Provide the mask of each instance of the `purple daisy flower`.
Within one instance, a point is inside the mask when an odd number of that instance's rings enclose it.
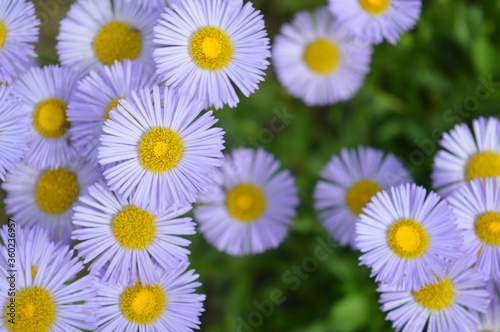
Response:
[[[319,213],[319,218],[327,229],[332,237],[343,245],[349,245],[355,249],[355,225],[362,210],[375,194],[383,190],[387,190],[392,186],[412,182],[412,177],[399,159],[391,154],[385,154],[380,150],[361,146],[356,149],[342,149],[339,156],[333,156],[321,173],[321,179],[317,184],[314,192],[315,208]]]
[[[7,196],[5,200],[6,212],[21,224],[29,226],[38,224],[48,232],[51,240],[55,241],[60,240],[65,243],[69,243],[72,230],[71,219],[73,208],[77,201],[77,197],[86,193],[88,187],[101,177],[100,169],[79,159],[55,169],[45,168],[40,170],[24,164],[20,165],[16,172],[7,174],[6,180],[2,185],[2,189],[6,191]]]
[[[7,271],[7,264],[0,264],[0,289],[6,290],[15,285],[15,294],[5,291],[0,292],[0,302],[5,314],[0,321],[0,331],[63,331],[96,330],[95,315],[96,307],[94,300],[96,291],[92,284],[92,276],[85,276],[75,280],[75,278],[84,268],[78,257],[74,257],[74,251],[67,246],[57,245],[53,242],[49,242],[46,234],[35,226],[34,228],[23,230],[18,228],[16,233],[17,249],[15,263],[15,282],[11,283],[12,271]],[[8,229],[4,228],[1,237],[5,242],[1,253],[3,257],[7,257],[7,246],[11,237],[7,235]],[[9,307],[10,302],[15,302],[14,321],[9,321]]]
[[[5,181],[6,172],[12,172],[21,161],[27,150],[27,143],[26,126],[29,126],[27,113],[22,111],[22,101],[11,94],[11,88],[4,86],[0,86],[0,169],[0,180]]]
[[[186,260],[190,250],[183,248],[191,243],[181,236],[195,234],[194,224],[189,217],[180,217],[191,209],[190,204],[176,210],[171,209],[161,213],[150,211],[147,206],[142,206],[135,201],[134,197],[123,199],[110,191],[104,183],[97,183],[89,188],[88,194],[80,198],[80,203],[74,209],[73,223],[75,227],[72,238],[80,242],[74,247],[84,259],[84,263],[92,262],[89,268],[91,272],[100,271],[110,260],[110,265],[102,276],[103,281],[130,282],[129,277],[137,275],[142,282],[153,283],[158,281],[157,269],[153,268],[155,261],[163,268],[168,269],[175,268],[181,260]]]
[[[154,42],[159,45],[153,55],[157,68],[157,73],[166,84],[186,93],[190,94],[205,102],[205,106],[213,105],[218,109],[227,104],[231,107],[235,107],[239,101],[234,85],[247,97],[255,91],[262,80],[269,63],[266,59],[270,57],[269,40],[265,30],[263,16],[254,9],[251,2],[244,3],[240,0],[183,0],[174,2],[171,7],[166,9],[154,31],[155,35]]]
[[[81,157],[85,158],[95,165],[98,165],[97,154],[97,148],[100,143],[99,138],[103,132],[102,127],[105,120],[109,119],[109,113],[111,109],[116,108],[120,99],[126,98],[132,91],[136,91],[145,87],[152,87],[156,82],[157,78],[153,70],[145,66],[140,62],[132,62],[127,59],[122,63],[117,61],[111,66],[107,66],[103,65],[92,71],[84,78],[79,82],[73,98],[69,104],[67,113],[71,126],[69,131],[72,144]]]
[[[486,180],[478,179],[472,181],[448,199],[449,203],[453,207],[458,218],[458,228],[463,231],[464,241],[464,247],[467,252],[477,255],[477,259],[476,268],[487,277],[500,280],[500,178],[487,178]]]
[[[417,289],[424,285],[433,282],[436,278],[443,278],[447,270],[459,258],[463,240],[456,224],[456,218],[451,207],[434,192],[427,193],[425,189],[414,185],[408,184],[390,188],[392,189],[378,193],[364,209],[356,226],[356,245],[363,254],[359,259],[362,264],[372,268],[372,276],[376,276],[376,281],[407,289]]]
[[[471,267],[476,257],[469,257],[460,258],[443,277],[428,283],[419,289],[403,290],[387,285],[382,285],[377,289],[381,294],[380,300],[382,311],[388,312],[387,319],[393,321],[393,326],[396,330],[406,332],[422,332],[427,324],[425,331],[432,332],[452,331],[461,332],[476,331],[480,323],[476,314],[486,312],[489,301],[489,294],[486,288],[486,280]],[[431,273],[430,278],[436,278]]]
[[[321,8],[312,13],[304,11],[297,13],[290,24],[286,24],[281,28],[281,32],[276,38],[273,47],[273,63],[279,80],[290,94],[302,100],[309,106],[332,104],[350,99],[360,88],[370,68],[372,49],[370,44],[365,45],[359,44],[325,8]]]
[[[175,208],[194,202],[198,193],[206,190],[217,167],[221,165],[224,132],[220,128],[212,127],[217,121],[209,111],[200,115],[203,108],[203,103],[186,95],[177,93],[166,87],[162,96],[158,87],[154,87],[152,91],[146,88],[137,93],[132,92],[131,97],[121,101],[117,108],[110,111],[110,119],[105,122],[98,154],[99,163],[106,167],[104,175],[111,190],[126,198],[134,195],[134,200],[141,206],[149,206],[152,211],[161,212],[169,208]]]
[[[32,65],[37,56],[34,50],[34,43],[38,42],[39,27],[40,23],[35,14],[35,7],[33,3],[22,0],[5,0],[0,2],[0,68],[5,74],[14,76],[24,71]]]
[[[457,191],[466,183],[475,179],[500,176],[500,121],[494,117],[486,118],[482,117],[473,121],[471,131],[468,126],[464,123],[456,125],[449,133],[445,133],[440,143],[442,149],[438,151],[434,159],[432,178],[433,182],[433,187],[445,198]]]
[[[225,157],[223,165],[216,178],[216,182],[211,186],[206,194],[201,195],[198,201],[199,205],[194,210],[195,219],[200,225],[200,230],[207,240],[219,250],[232,255],[240,255],[256,253],[260,253],[271,248],[276,248],[285,238],[288,233],[288,229],[296,212],[296,208],[299,203],[297,189],[294,183],[294,179],[288,170],[279,171],[280,163],[274,156],[261,149],[256,150],[248,149],[236,149],[229,155]]]
[[[78,0],[71,7],[66,16],[61,22],[56,48],[63,65],[70,67],[79,72],[87,72],[100,64],[113,65],[115,61],[122,62],[126,59],[143,62],[147,67],[154,68],[152,53],[154,48],[153,39],[153,28],[156,24],[161,12],[155,4],[150,4],[151,1],[145,1],[141,4],[136,1],[124,0]]]
[[[185,271],[189,263],[181,262],[175,269],[167,271],[157,270],[160,277],[159,282],[150,284],[138,282],[130,283],[110,283],[100,280],[96,280],[98,311],[97,309],[99,327],[97,331],[161,331],[169,332],[178,331],[186,332],[198,329],[200,324],[199,317],[204,310],[203,305],[205,295],[196,294],[194,290],[202,284],[197,281],[198,277],[193,270]]]
[[[422,0],[329,0],[329,7],[334,16],[351,32],[361,40],[375,44],[381,43],[384,39],[392,44],[396,44],[403,33],[413,28],[421,15]]]

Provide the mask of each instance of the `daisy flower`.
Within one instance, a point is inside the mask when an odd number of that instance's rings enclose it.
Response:
[[[467,182],[479,178],[493,177],[500,176],[500,121],[492,117],[490,118],[480,118],[473,121],[472,128],[472,132],[465,123],[456,125],[449,133],[445,133],[440,143],[442,149],[437,152],[434,161],[432,177],[433,182],[433,186],[443,197],[447,197],[456,191]]]
[[[488,283],[487,288],[490,294],[491,301],[486,312],[487,313],[479,313],[478,317],[480,324],[476,331],[488,332],[500,332],[500,283],[495,286],[495,282],[491,279]]]
[[[329,0],[329,7],[334,16],[352,33],[363,40],[374,44],[378,44],[385,40],[394,45],[397,43],[401,35],[414,27],[420,16],[422,4],[422,0]]]
[[[392,186],[411,182],[412,178],[400,160],[391,154],[385,155],[383,151],[367,147],[359,147],[355,149],[342,149],[340,156],[333,156],[321,173],[321,179],[317,184],[314,192],[315,208],[319,213],[319,217],[333,238],[339,241],[341,245],[349,245],[355,248],[355,227],[358,217],[362,210],[375,194]]]
[[[147,66],[154,68],[154,63],[152,59],[153,46],[153,28],[156,24],[161,12],[155,5],[140,4],[135,1],[125,0],[78,0],[71,7],[66,17],[61,21],[59,34],[57,38],[58,42],[56,46],[61,62],[64,66],[71,67],[78,71],[86,72],[100,64],[111,65],[117,60],[121,62],[126,59],[141,61]]]
[[[273,45],[273,63],[278,78],[281,83],[291,95],[302,100],[309,106],[320,105],[326,105],[350,99],[361,86],[370,68],[372,49],[371,45],[358,45],[356,41],[331,15],[326,8],[321,8],[312,13],[304,11],[297,13],[291,23],[283,26]]]
[[[28,126],[28,118],[26,113],[22,111],[22,101],[15,97],[11,93],[11,89],[5,86],[0,86],[0,179],[5,182],[5,176],[8,171],[13,171],[17,165],[20,163],[26,152],[27,148],[26,126]]]
[[[99,137],[103,133],[102,126],[105,120],[109,119],[109,111],[117,106],[119,100],[124,98],[132,92],[140,89],[144,87],[152,87],[156,82],[156,76],[153,70],[145,66],[140,62],[132,62],[126,58],[123,63],[116,61],[112,67],[103,65],[92,71],[84,78],[79,82],[74,97],[68,106],[67,116],[72,125],[70,131],[71,141],[79,155],[87,159],[93,164],[97,165],[97,150],[99,143]]]
[[[24,111],[29,114],[30,125],[28,129],[29,141],[25,161],[36,168],[57,167],[63,165],[75,156],[73,148],[70,144],[68,131],[69,123],[67,119],[66,109],[78,80],[78,75],[67,68],[56,66],[47,66],[42,68],[34,67],[19,77],[13,85],[13,92],[23,98],[24,106]]]
[[[296,208],[299,202],[294,179],[288,170],[279,171],[280,163],[273,155],[261,149],[256,150],[248,149],[236,149],[230,155],[226,156],[215,182],[206,194],[200,196],[199,201],[200,205],[195,208],[194,213],[195,220],[199,223],[201,232],[209,242],[219,250],[232,255],[240,255],[260,253],[268,249],[275,248],[283,241],[288,233],[288,229],[296,212]]]
[[[376,281],[389,284],[395,287],[401,287],[405,289],[417,289],[424,285],[433,282],[436,278],[444,278],[446,270],[458,259],[463,240],[456,224],[456,218],[451,207],[436,194],[432,192],[427,194],[425,189],[414,185],[406,184],[378,193],[364,209],[356,226],[356,244],[363,254],[360,258],[360,263],[372,267],[372,276],[376,276]]]
[[[34,50],[34,45],[38,40],[39,28],[40,22],[35,15],[35,7],[33,3],[22,0],[5,0],[0,2],[0,68],[10,75],[15,75],[23,71],[28,68],[36,57]]]
[[[110,112],[110,119],[105,122],[98,154],[99,163],[108,168],[103,172],[110,189],[125,197],[133,195],[136,203],[141,206],[148,206],[152,211],[161,212],[169,208],[175,208],[194,202],[198,193],[205,190],[211,182],[216,168],[221,165],[224,132],[219,128],[211,128],[217,122],[210,111],[200,115],[204,105],[199,101],[183,94],[179,94],[168,88],[160,96],[160,90],[156,85],[152,90],[145,88],[138,93],[132,92],[131,97],[121,101],[117,108]]]
[[[98,310],[97,311],[99,328],[95,331],[105,332],[110,331],[180,331],[191,331],[200,327],[199,317],[204,310],[202,305],[206,295],[195,294],[195,289],[202,284],[197,281],[198,275],[192,270],[185,272],[189,263],[185,262],[179,264],[175,269],[167,272],[163,270],[158,271],[161,277],[158,283],[144,284],[139,281],[132,283],[108,283],[101,280],[96,280]]]
[[[47,230],[52,240],[61,240],[65,243],[69,243],[72,229],[71,224],[71,217],[73,213],[73,207],[76,203],[76,198],[80,195],[85,194],[88,187],[100,178],[100,168],[89,165],[82,160],[76,160],[62,167],[51,169],[47,168],[39,170],[24,164],[20,165],[15,174],[7,174],[6,181],[1,185],[7,194],[5,201],[7,215],[12,215],[13,219],[24,225],[31,226],[37,224]]]
[[[4,264],[0,264],[0,289],[5,290],[0,293],[0,303],[5,314],[0,321],[0,330],[20,331],[25,332],[48,331],[67,331],[94,330],[96,326],[94,317],[95,307],[94,301],[95,291],[92,286],[91,277],[86,276],[74,281],[74,276],[81,272],[84,267],[77,257],[73,258],[74,252],[66,246],[58,246],[51,242],[35,228],[21,233],[23,237],[18,243],[15,261],[15,270],[7,270]],[[7,249],[3,247],[1,252],[4,257],[7,253]],[[3,239],[8,235],[2,234]],[[33,254],[38,256],[35,260]],[[34,247],[40,250],[38,253]]]
[[[162,268],[169,269],[176,267],[181,260],[187,260],[188,250],[184,248],[191,243],[180,236],[196,234],[191,218],[184,218],[180,217],[191,209],[190,204],[175,211],[171,209],[160,214],[149,210],[148,206],[141,206],[133,198],[123,199],[116,195],[107,188],[105,184],[97,183],[89,188],[88,194],[80,198],[80,203],[74,209],[73,223],[76,227],[72,238],[81,242],[75,246],[81,256],[85,258],[84,264],[92,261],[90,271],[96,271],[101,269],[110,261],[110,265],[103,277],[105,281],[112,279],[127,282],[130,275],[138,274],[141,281],[151,283],[158,281],[158,277],[153,268],[154,261],[158,262]]]
[[[393,321],[393,326],[396,330],[406,332],[422,332],[427,323],[427,332],[436,332],[449,331],[460,332],[475,331],[479,324],[477,317],[478,312],[485,312],[489,302],[489,294],[486,288],[486,283],[483,277],[470,268],[474,261],[475,257],[469,257],[458,260],[446,275],[425,285],[421,288],[409,291],[402,290],[386,285],[382,285],[377,289],[381,294],[380,300],[382,311],[388,312],[387,319]]]
[[[448,201],[455,210],[458,220],[458,227],[462,230],[464,237],[464,249],[479,256],[476,266],[480,272],[485,274],[489,278],[500,279],[500,187],[499,178],[487,178],[486,181],[479,179],[474,180],[449,198]]]
[[[244,4],[242,0],[183,0],[172,3],[171,8],[167,8],[154,31],[155,37],[154,41],[158,46],[153,55],[161,79],[166,81],[166,84],[206,102],[205,106],[213,105],[218,109],[227,104],[231,107],[235,107],[239,101],[234,85],[247,97],[255,91],[262,80],[269,63],[266,59],[270,56],[268,35],[265,30],[263,16],[253,8],[250,2]]]

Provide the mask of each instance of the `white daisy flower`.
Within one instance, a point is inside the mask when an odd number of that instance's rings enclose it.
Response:
[[[304,11],[297,13],[292,22],[283,26],[273,45],[273,62],[278,78],[281,83],[291,95],[302,100],[309,106],[320,105],[326,105],[350,99],[360,88],[370,68],[372,49],[370,44],[359,44],[343,27],[340,23],[333,18],[326,8],[321,8],[312,13]]]
[[[100,64],[111,65],[117,60],[121,62],[126,59],[142,61],[147,66],[154,68],[154,63],[152,59],[153,45],[153,28],[156,24],[161,12],[156,6],[140,4],[135,1],[125,0],[78,0],[71,7],[67,15],[61,22],[59,35],[57,37],[58,42],[56,47],[62,64],[82,72],[87,72]]]
[[[36,58],[36,54],[34,50],[34,45],[38,40],[39,28],[40,22],[36,17],[34,3],[22,0],[4,0],[0,2],[0,67],[5,74],[14,75],[24,71],[31,66]]]
[[[294,179],[288,170],[278,171],[281,163],[272,155],[261,149],[256,150],[248,149],[236,149],[229,155],[225,157],[223,165],[216,178],[216,182],[211,186],[206,194],[201,195],[197,202],[201,204],[194,209],[195,220],[200,224],[200,230],[207,240],[219,250],[232,255],[239,255],[260,253],[266,250],[278,247],[283,241],[288,233],[288,229],[296,212],[296,208],[299,203],[297,189],[294,183]]]
[[[96,280],[95,285],[97,289],[97,302],[99,306],[97,311],[99,328],[95,331],[103,332],[108,331],[129,331],[186,332],[198,329],[200,324],[199,317],[204,310],[202,305],[206,295],[195,294],[195,289],[202,284],[197,281],[198,277],[193,270],[185,271],[189,263],[185,262],[180,264],[173,270],[169,271],[159,270],[160,281],[152,284],[134,283],[108,283],[101,280]]]
[[[153,56],[157,66],[157,73],[166,84],[206,102],[206,106],[214,105],[217,109],[226,104],[234,108],[239,102],[234,85],[247,97],[255,91],[262,80],[269,63],[266,59],[270,56],[267,34],[265,30],[263,16],[254,9],[251,2],[244,3],[240,0],[183,0],[174,2],[165,12],[154,30],[155,36],[154,42],[159,45]]]
[[[26,155],[25,162],[37,168],[57,167],[65,164],[75,157],[74,149],[69,142],[68,129],[70,125],[67,119],[66,109],[78,80],[78,75],[67,68],[56,66],[47,66],[42,68],[34,67],[19,77],[13,84],[13,92],[21,97],[24,103],[24,111],[29,114],[31,124],[27,130],[29,135],[28,148]]]
[[[449,133],[445,133],[440,143],[442,149],[438,151],[434,159],[433,171],[432,175],[433,187],[438,190],[439,194],[444,197],[447,197],[462,187],[465,183],[478,178],[486,179],[488,177],[495,177],[500,176],[500,121],[492,117],[490,118],[480,118],[473,121],[472,132],[465,123],[456,125]]]
[[[191,209],[190,204],[177,210],[170,209],[162,213],[157,213],[149,210],[147,206],[141,206],[133,198],[127,199],[122,199],[109,190],[105,184],[97,183],[89,188],[89,193],[80,198],[80,203],[74,209],[73,223],[77,228],[73,233],[72,239],[80,241],[75,247],[81,256],[85,259],[84,263],[92,262],[89,268],[91,272],[101,270],[110,260],[110,264],[102,278],[105,281],[110,280],[124,282],[129,282],[129,276],[138,275],[141,281],[147,283],[153,283],[158,281],[157,271],[154,267],[155,260],[163,269],[171,269],[177,267],[181,260],[186,260],[190,250],[183,248],[191,243],[180,236],[195,234],[194,224],[190,218],[180,217]]]
[[[120,99],[127,97],[131,92],[146,87],[152,87],[156,82],[156,76],[153,70],[145,66],[140,62],[132,62],[126,58],[123,63],[116,61],[112,67],[103,65],[92,71],[84,78],[79,82],[74,97],[69,104],[67,113],[68,119],[71,123],[70,134],[72,144],[79,155],[87,159],[93,164],[98,165],[97,154],[97,150],[100,136],[103,132],[102,127],[105,120],[109,119],[109,111],[117,106]]]
[[[361,146],[356,149],[342,149],[339,156],[333,156],[321,173],[321,179],[317,184],[314,192],[315,208],[319,213],[319,218],[332,236],[336,240],[342,245],[349,245],[355,249],[355,226],[359,215],[375,194],[383,190],[387,190],[392,186],[412,182],[412,177],[399,159],[391,154],[385,155],[383,151]]]
[[[22,225],[31,226],[37,224],[47,230],[52,241],[59,240],[69,244],[72,230],[71,221],[74,206],[78,196],[86,193],[88,187],[101,177],[100,168],[89,165],[82,160],[77,160],[56,169],[36,169],[24,164],[20,165],[15,174],[7,174],[6,181],[1,185],[8,195],[5,200],[6,212]]]
[[[156,86],[152,91],[146,88],[137,93],[132,92],[131,97],[121,101],[117,108],[110,112],[110,119],[105,122],[98,154],[99,163],[106,167],[104,175],[111,190],[125,197],[133,196],[139,206],[149,206],[152,211],[162,212],[168,208],[175,208],[194,202],[198,193],[206,190],[217,167],[221,165],[224,132],[220,128],[212,127],[217,121],[209,111],[200,115],[204,105],[199,101],[183,94],[179,94],[167,87],[160,96],[160,89]]]
[[[413,28],[421,15],[422,0],[329,0],[329,7],[334,16],[351,32],[359,38],[368,42],[379,44],[385,39],[392,44],[396,44],[403,33]]]

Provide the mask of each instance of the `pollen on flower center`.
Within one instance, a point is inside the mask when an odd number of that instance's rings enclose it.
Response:
[[[378,184],[370,180],[362,180],[357,182],[348,189],[346,195],[346,202],[352,213],[358,215],[362,213],[362,209],[370,202],[372,197],[382,189]]]
[[[385,12],[389,7],[390,3],[390,0],[359,0],[359,2],[362,8],[366,11],[371,14],[381,14]]]
[[[388,235],[388,242],[390,247],[395,254],[402,258],[409,259],[419,258],[427,249],[429,245],[429,237],[427,232],[421,224],[414,220],[410,219],[403,219],[396,222],[389,228]]]
[[[36,266],[35,265],[31,265],[31,270],[32,268],[31,272],[32,280],[35,280],[36,276],[38,271]]]
[[[339,48],[333,43],[329,40],[325,39],[318,39],[308,45],[305,51],[304,56],[304,60],[308,67],[313,71],[317,73],[326,75],[330,73],[335,70],[338,66],[340,61],[341,54]]]
[[[65,133],[68,126],[68,123],[66,115],[66,111],[67,105],[61,100],[57,98],[50,98],[39,103],[34,112],[33,119],[34,126],[38,133],[48,138],[57,138],[61,136]]]
[[[46,170],[39,178],[35,191],[35,199],[40,209],[49,214],[59,214],[65,211],[73,204],[79,193],[80,189],[76,177],[74,173],[65,168],[59,168],[54,170]]]
[[[147,247],[155,237],[156,229],[154,216],[150,213],[134,206],[127,206],[119,213],[114,218],[112,224],[112,230],[116,239],[123,247],[131,249],[142,249]]]
[[[199,29],[193,36],[190,43],[190,53],[195,63],[200,67],[207,70],[218,70],[227,66],[230,62],[233,55],[233,46],[229,37],[224,31],[216,27],[211,26],[207,26]]]
[[[483,242],[490,245],[500,245],[500,213],[496,212],[487,212],[477,217],[475,224],[475,231],[479,239]]]
[[[143,166],[150,171],[158,173],[164,172],[170,170],[175,167],[181,158],[184,149],[184,145],[181,138],[177,132],[167,128],[154,127],[145,134],[144,134],[139,145],[139,151],[140,161]]]
[[[7,37],[7,30],[5,26],[1,20],[0,22],[0,49],[3,48],[5,41]]]
[[[265,195],[261,189],[254,185],[249,183],[243,183],[236,186],[228,192],[226,203],[228,211],[231,215],[231,216],[240,221],[245,222],[253,221],[262,215],[266,207]]]
[[[417,302],[426,308],[435,311],[444,309],[450,306],[453,302],[455,296],[454,292],[454,288],[453,284],[450,279],[446,277],[445,279],[439,279],[437,283],[432,284],[424,286],[418,291],[413,291],[413,295]]]
[[[145,324],[152,323],[162,315],[167,303],[167,298],[161,286],[157,285],[148,285],[144,286],[138,281],[136,285],[128,287],[123,293],[121,297],[121,310],[126,318],[130,321],[140,324]]]
[[[465,176],[468,182],[478,178],[486,179],[488,177],[495,177],[500,176],[500,154],[496,152],[481,152],[471,157],[466,168],[465,172]]]
[[[109,114],[109,113],[112,109],[116,108],[119,103],[119,100],[123,98],[116,98],[110,102],[106,108],[104,116],[105,121],[110,119]]]
[[[6,315],[6,324],[10,331],[18,332],[39,331],[48,331],[51,327],[56,317],[56,311],[53,299],[50,293],[46,290],[40,287],[30,287],[22,290],[14,296],[16,307],[16,314],[15,325],[8,321],[10,316]],[[7,306],[6,314],[10,312]]]
[[[102,27],[95,37],[93,48],[98,59],[105,65],[112,65],[117,60],[121,62],[126,59],[134,60],[137,59],[140,55],[142,47],[142,36],[140,31],[126,23],[117,21],[112,21]]]

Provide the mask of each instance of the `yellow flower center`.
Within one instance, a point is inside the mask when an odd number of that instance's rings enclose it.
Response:
[[[246,222],[253,221],[262,215],[266,207],[265,195],[261,189],[254,185],[249,183],[244,183],[236,186],[228,192],[226,203],[229,212],[237,221]]]
[[[93,46],[97,58],[105,65],[112,65],[117,60],[121,62],[126,59],[132,60],[137,59],[140,55],[142,47],[142,37],[140,31],[124,22],[112,21],[101,28],[95,38]]]
[[[372,197],[382,189],[378,184],[370,180],[362,180],[357,182],[349,188],[346,194],[346,202],[352,213],[358,215],[362,213],[362,209],[370,202]]]
[[[359,2],[363,9],[369,13],[375,15],[384,13],[389,7],[390,5],[390,0],[359,0]]]
[[[213,71],[221,69],[227,66],[231,61],[233,54],[233,46],[229,37],[224,31],[216,27],[211,26],[207,26],[199,29],[193,36],[190,43],[190,53],[195,63],[200,67],[207,70],[213,70]]]
[[[156,231],[155,220],[152,214],[137,207],[133,206],[127,206],[118,214],[114,217],[112,225],[113,234],[119,243],[124,247],[131,249],[143,249],[149,245],[154,238]]]
[[[429,245],[429,237],[427,232],[420,223],[411,219],[403,219],[396,222],[389,228],[388,235],[388,242],[390,247],[395,254],[402,258],[409,259],[419,258],[427,249]]]
[[[450,306],[453,302],[455,296],[454,292],[454,288],[453,284],[450,279],[446,277],[445,279],[439,279],[437,283],[431,284],[423,287],[418,291],[413,291],[413,295],[417,302],[427,309],[435,311],[444,309]]]
[[[48,138],[57,138],[61,136],[65,133],[69,123],[66,116],[66,111],[67,105],[61,100],[57,98],[50,98],[39,103],[34,112],[33,118],[34,126],[38,133]]]
[[[465,176],[468,182],[478,178],[486,179],[488,177],[495,177],[500,176],[500,154],[496,152],[481,152],[471,157],[465,171]]]
[[[489,245],[500,245],[500,213],[496,212],[487,212],[477,217],[475,224],[475,229],[476,233],[480,240]]]
[[[6,324],[10,331],[19,332],[31,332],[48,331],[51,327],[56,317],[56,308],[51,294],[45,289],[38,287],[30,287],[20,291],[14,296],[15,302],[15,325],[8,321],[12,318],[9,316],[10,310],[8,306],[5,312],[6,314]],[[6,306],[11,303],[10,299]]]
[[[46,170],[39,179],[35,191],[35,199],[40,209],[49,214],[59,214],[67,210],[73,203],[77,197],[80,189],[75,174],[65,168],[60,168],[53,170]]]
[[[117,98],[111,101],[106,108],[104,118],[105,120],[109,120],[109,113],[112,109],[116,108],[119,103],[119,100],[122,99],[121,97],[119,98]]]
[[[121,297],[121,310],[126,318],[130,321],[140,324],[148,324],[153,322],[160,317],[166,307],[167,301],[166,295],[160,285],[153,285],[155,286],[148,285],[144,286],[138,281],[136,285],[128,287],[123,293]]]
[[[3,48],[5,41],[7,37],[7,30],[5,26],[1,20],[0,22],[0,49]]]
[[[311,70],[317,73],[326,75],[330,73],[335,70],[338,66],[340,61],[341,54],[339,48],[333,43],[329,40],[325,39],[318,39],[308,45],[305,51],[304,56],[304,60],[305,62]]]
[[[139,155],[141,164],[150,171],[160,173],[170,170],[176,166],[182,155],[184,148],[182,140],[178,133],[170,129],[155,127],[148,131],[142,138],[139,147]]]

